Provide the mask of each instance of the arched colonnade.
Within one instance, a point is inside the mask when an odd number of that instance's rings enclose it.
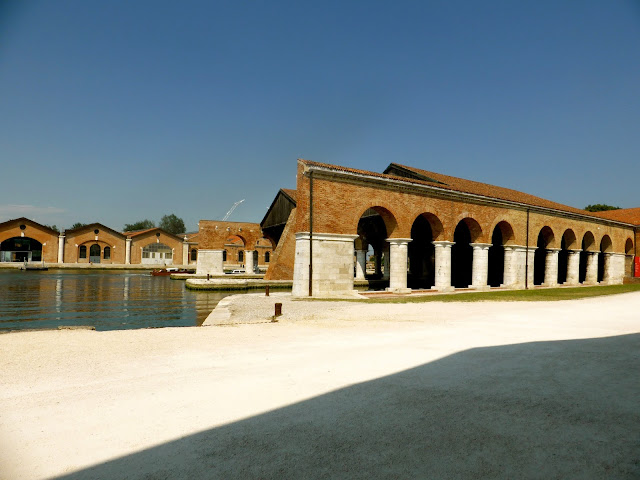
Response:
[[[544,286],[622,283],[627,256],[633,253],[633,239],[627,238],[624,245],[614,245],[611,236],[606,233],[597,234],[598,228],[586,224],[580,227],[565,225],[560,221],[550,224],[533,224],[528,226],[528,231],[518,231],[508,219],[496,218],[489,222],[478,221],[471,216],[463,216],[448,225],[436,214],[425,212],[415,218],[410,228],[403,229],[411,235],[396,239],[394,234],[402,228],[391,211],[383,207],[374,206],[367,209],[359,219],[354,243],[356,263],[354,273],[355,280],[378,279],[388,281],[388,290],[400,292],[416,289],[434,289],[445,291],[457,288],[485,289],[502,286],[513,288]]]

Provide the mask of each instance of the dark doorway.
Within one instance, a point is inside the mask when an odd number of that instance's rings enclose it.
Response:
[[[425,289],[430,288],[434,285],[435,279],[435,248],[433,244],[433,233],[430,225],[427,219],[421,215],[414,221],[411,232],[412,241],[408,245],[409,264],[408,287],[414,289]]]
[[[454,233],[454,244],[451,249],[452,262],[451,272],[452,286],[459,288],[466,288],[471,284],[472,278],[472,267],[473,249],[470,244],[471,242],[471,233],[466,223],[462,220],[457,226]]]

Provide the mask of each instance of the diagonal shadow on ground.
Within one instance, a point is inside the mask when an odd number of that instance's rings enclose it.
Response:
[[[253,479],[417,478],[426,479],[479,478],[538,478],[543,479],[640,478],[640,380],[640,334],[595,339],[530,343],[468,350],[403,372],[352,386],[257,416],[203,432],[58,478],[66,480],[91,479],[173,479],[186,478]]]

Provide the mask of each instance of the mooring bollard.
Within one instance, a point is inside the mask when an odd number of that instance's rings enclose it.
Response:
[[[211,280],[210,279],[210,275],[211,274],[207,273],[207,281]]]
[[[269,290],[269,286],[268,284],[265,288],[265,296],[269,296],[270,292]]]
[[[275,315],[273,316],[277,317],[282,315],[282,303],[275,303]]]

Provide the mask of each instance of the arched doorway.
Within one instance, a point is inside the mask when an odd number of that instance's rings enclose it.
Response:
[[[605,266],[606,262],[606,257],[605,253],[608,253],[612,251],[612,241],[608,235],[604,235],[600,243],[600,252],[598,256],[598,264],[597,281],[601,282],[605,280],[605,276],[606,270],[609,266]]]
[[[395,225],[395,220],[390,212],[382,207],[370,207],[361,216],[358,222],[357,233],[359,236],[355,243],[360,245],[361,250],[366,250],[365,259],[365,263],[370,263],[371,269],[365,267],[365,278],[372,280],[389,279],[389,247],[386,241],[390,233],[387,227],[387,223],[391,222]],[[380,286],[384,289],[384,284]]]
[[[541,285],[545,282],[546,264],[546,259],[548,252],[547,248],[552,242],[554,238],[554,234],[550,227],[544,226],[539,233],[537,243],[537,248],[534,254],[534,285]]]
[[[0,245],[0,262],[7,262],[42,261],[42,243],[30,237],[14,237],[3,241]]]
[[[587,275],[588,263],[588,258],[595,244],[595,239],[592,233],[589,231],[584,234],[581,245],[582,249],[580,253],[579,268],[579,283],[584,283],[586,279]]]
[[[141,263],[146,264],[154,264],[169,265],[173,264],[173,251],[171,247],[161,243],[153,243],[146,246],[142,249],[142,259]]]
[[[481,234],[481,229],[478,223],[469,217],[460,221],[456,227],[453,240],[454,244],[451,249],[451,283],[454,288],[465,288],[471,285],[472,281],[473,248],[470,244],[474,242]]]
[[[491,246],[488,252],[488,285],[492,287],[500,287],[504,282],[504,263],[505,251],[504,247],[509,241],[513,240],[514,236],[513,230],[510,224],[506,221],[502,221],[497,224],[492,233]]]
[[[558,284],[571,283],[573,284],[578,281],[579,273],[575,268],[575,264],[570,264],[569,258],[571,254],[570,251],[578,250],[578,245],[575,233],[572,229],[566,229],[562,236],[561,243],[561,251],[559,252],[558,265]],[[574,270],[570,272],[570,268]]]
[[[408,244],[409,270],[407,281],[407,287],[415,289],[427,289],[432,287],[435,283],[435,247],[432,242],[437,238],[442,231],[442,225],[438,218],[431,214],[426,213],[417,217],[412,226],[411,233],[412,241]]]
[[[633,277],[634,275],[634,266],[633,262],[634,258],[634,247],[632,239],[628,238],[625,243],[625,253],[626,257],[625,258],[626,265],[625,266],[625,270],[628,276]]]
[[[99,245],[98,244],[94,244],[90,246],[89,251],[89,262],[92,263],[100,263],[101,259],[101,249]]]

